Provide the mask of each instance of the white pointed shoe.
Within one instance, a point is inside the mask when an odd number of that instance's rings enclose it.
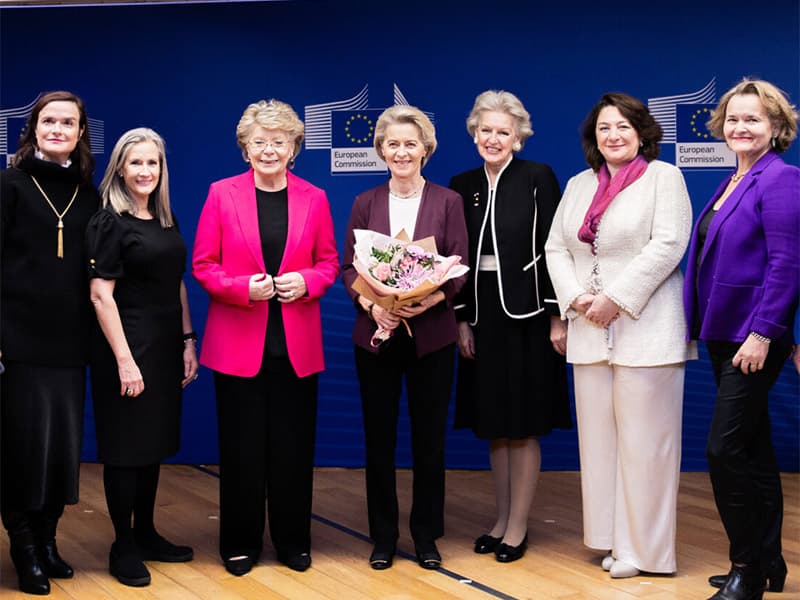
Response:
[[[640,571],[632,565],[620,560],[615,560],[610,569],[610,574],[612,578],[628,578],[636,576],[640,574]]]
[[[614,557],[610,553],[604,557],[601,562],[601,566],[604,571],[610,571],[615,562]]]

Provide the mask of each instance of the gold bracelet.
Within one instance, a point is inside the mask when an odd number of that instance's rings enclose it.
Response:
[[[771,339],[756,332],[752,331],[748,334],[754,338],[754,339],[763,343],[769,344],[771,341]]]

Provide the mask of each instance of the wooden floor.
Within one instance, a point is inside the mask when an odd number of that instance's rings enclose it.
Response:
[[[53,580],[51,599],[97,600],[116,599],[220,600],[285,598],[290,599],[396,600],[407,599],[501,599],[630,600],[704,599],[712,594],[706,582],[707,575],[727,571],[727,542],[718,519],[706,473],[683,473],[679,497],[678,572],[673,576],[646,576],[614,581],[599,566],[600,557],[582,546],[579,474],[574,472],[545,472],[542,476],[529,523],[530,546],[523,560],[503,565],[490,556],[472,553],[472,539],[492,525],[494,510],[490,472],[482,471],[450,471],[447,480],[446,535],[437,543],[444,560],[441,571],[423,571],[413,559],[413,547],[407,531],[410,472],[400,471],[398,485],[401,496],[401,540],[394,568],[375,572],[366,564],[371,548],[367,533],[363,470],[319,469],[315,478],[312,568],[299,574],[277,563],[268,541],[260,563],[245,577],[234,577],[226,572],[217,555],[218,526],[217,479],[214,470],[188,466],[165,466],[162,471],[156,520],[159,530],[173,542],[193,545],[196,559],[184,564],[148,563],[153,578],[150,586],[143,588],[124,587],[107,573],[107,559],[112,533],[103,495],[101,465],[83,464],[81,482],[81,503],[68,508],[59,528],[58,547],[75,568],[76,576],[70,580]],[[791,473],[783,476],[785,494],[784,555],[790,567],[785,593],[766,595],[776,600],[800,599],[800,476]],[[32,598],[17,591],[15,574],[8,555],[8,538],[0,534],[0,599],[9,600]]]

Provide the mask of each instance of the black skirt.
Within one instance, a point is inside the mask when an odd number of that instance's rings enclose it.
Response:
[[[485,439],[521,439],[548,434],[555,428],[572,428],[567,388],[566,365],[564,357],[555,352],[549,338],[551,317],[544,311],[527,319],[512,319],[504,313],[499,301],[499,292],[496,278],[488,273],[479,279],[478,291],[479,321],[473,329],[476,351],[475,360],[459,357],[457,382],[455,428],[471,428],[477,437]]]
[[[61,367],[34,365],[8,360],[5,373],[0,375],[1,437],[1,464],[0,489],[2,493],[1,502],[4,511],[18,511],[37,510],[46,505],[74,504],[78,502],[79,473],[86,380],[85,367]]]

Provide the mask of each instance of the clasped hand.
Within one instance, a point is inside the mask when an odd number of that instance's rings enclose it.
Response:
[[[303,276],[297,272],[290,272],[280,275],[272,276],[262,273],[252,275],[249,280],[249,297],[251,301],[267,301],[277,295],[279,302],[286,303],[292,302],[306,295],[307,289]]]
[[[585,293],[577,297],[571,305],[573,309],[584,316],[587,320],[600,327],[607,327],[619,318],[619,306],[610,299],[604,293],[596,294]]]

